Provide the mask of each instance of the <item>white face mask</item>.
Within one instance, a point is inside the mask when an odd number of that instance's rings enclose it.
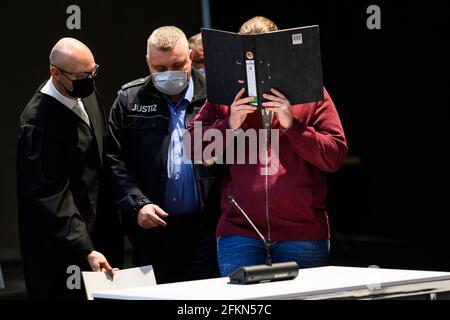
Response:
[[[187,73],[184,71],[166,71],[159,73],[153,73],[151,76],[156,89],[165,94],[170,96],[174,96],[180,94],[189,85],[189,81],[187,79]]]
[[[205,68],[200,68],[195,70],[202,75],[204,77],[206,77]]]

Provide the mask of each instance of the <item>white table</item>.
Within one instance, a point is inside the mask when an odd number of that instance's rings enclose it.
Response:
[[[361,268],[328,266],[324,267],[300,270],[298,277],[293,280],[246,285],[229,284],[229,277],[167,284],[151,286],[96,292],[92,293],[95,299],[150,300],[230,300],[253,299],[315,299],[348,298],[406,297],[410,295],[416,295],[420,292],[432,295],[450,291],[450,272],[440,272],[403,270],[371,268]]]

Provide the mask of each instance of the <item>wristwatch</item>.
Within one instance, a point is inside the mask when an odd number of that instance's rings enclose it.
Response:
[[[228,119],[227,124],[228,129],[233,130],[231,131],[235,134],[233,135],[237,135],[242,132],[242,129],[241,128],[237,128],[235,129],[231,128],[229,121],[229,117]]]
[[[231,129],[235,136],[236,135],[237,135],[243,131],[241,128],[236,128],[238,129]]]

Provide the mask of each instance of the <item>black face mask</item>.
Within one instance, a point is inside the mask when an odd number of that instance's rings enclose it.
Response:
[[[85,98],[91,95],[94,91],[94,82],[93,78],[88,77],[88,78],[76,80],[72,80],[73,89],[70,91],[66,89],[67,93],[74,98]]]

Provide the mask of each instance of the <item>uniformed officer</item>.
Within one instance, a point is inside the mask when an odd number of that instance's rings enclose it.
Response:
[[[146,78],[133,81],[123,86],[111,110],[109,121],[109,148],[107,156],[111,168],[115,202],[122,212],[125,226],[133,247],[133,262],[137,266],[150,264],[154,266],[157,283],[171,282],[214,277],[218,276],[215,239],[214,234],[219,212],[219,195],[218,166],[207,167],[193,164],[185,157],[182,136],[187,124],[204,104],[206,96],[206,87],[204,77],[191,68],[192,56],[185,34],[178,28],[171,26],[165,26],[157,29],[149,36],[147,50],[147,59],[150,75]]]

